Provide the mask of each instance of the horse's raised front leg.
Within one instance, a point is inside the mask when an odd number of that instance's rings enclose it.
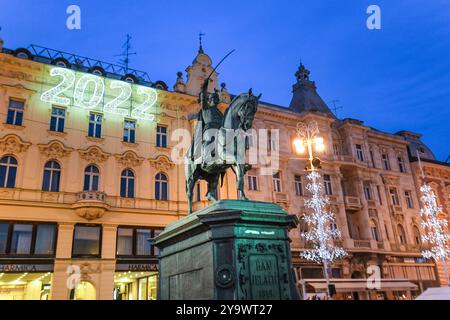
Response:
[[[217,196],[216,198],[218,185],[219,178],[219,174],[214,174],[216,175],[212,175],[208,180],[208,190],[206,196],[209,201],[216,202],[217,200]]]
[[[244,182],[245,168],[245,164],[237,164],[236,167],[236,179],[238,192],[240,200],[248,200],[248,199],[245,194],[244,189]]]

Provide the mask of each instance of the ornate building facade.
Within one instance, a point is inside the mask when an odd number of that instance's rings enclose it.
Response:
[[[157,250],[150,241],[167,225],[188,214],[183,164],[174,160],[179,140],[177,129],[192,130],[199,107],[197,95],[203,81],[212,70],[212,59],[200,49],[191,66],[186,69],[187,79],[179,72],[172,91],[161,81],[149,82],[140,71],[131,71],[98,61],[83,61],[56,51],[34,47],[12,50],[0,47],[0,118],[4,119],[0,127],[0,299],[155,299],[157,287]],[[301,65],[297,73],[289,108],[261,102],[254,123],[254,129],[270,129],[269,141],[264,151],[276,164],[254,165],[246,179],[247,194],[251,199],[278,203],[301,220],[306,211],[302,202],[307,196],[305,172],[306,159],[294,153],[293,142],[297,122],[317,121],[327,149],[320,157],[325,187],[343,237],[337,242],[348,251],[348,256],[333,265],[332,277],[339,280],[338,299],[408,299],[439,281],[435,263],[421,258],[418,183],[416,162],[410,162],[408,151],[411,142],[401,134],[389,134],[369,127],[355,119],[338,119],[320,97],[307,69]],[[301,259],[299,253],[307,246],[299,235],[306,225],[300,222],[299,228],[291,231],[293,257],[299,281],[311,280],[307,290],[316,290],[320,286],[312,280],[322,278],[322,267]],[[436,165],[448,175],[436,181],[447,211],[449,189],[448,166],[431,162],[425,166],[425,171]],[[379,267],[381,279],[386,279],[381,288],[368,292],[366,284],[358,280],[368,278],[368,266]],[[234,174],[230,172],[219,190],[219,198],[236,198]],[[209,205],[204,196],[207,187],[201,182],[196,188],[194,210]],[[225,84],[220,84],[221,110],[232,100]],[[218,89],[218,73],[213,73],[209,87]]]

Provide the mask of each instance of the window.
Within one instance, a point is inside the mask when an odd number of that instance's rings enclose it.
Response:
[[[164,126],[157,125],[156,138],[156,146],[159,147],[166,148],[167,146],[167,128],[168,127]]]
[[[413,226],[413,228],[414,240],[416,245],[420,245],[422,243],[421,238],[420,232],[418,227],[417,226]]]
[[[377,224],[374,220],[370,220],[370,227],[372,238],[373,240],[380,241],[378,230]]]
[[[304,234],[304,233],[308,232],[308,223],[307,223],[304,215],[301,215],[299,219],[299,223],[300,235]]]
[[[162,230],[160,229],[143,228],[123,227],[119,227],[117,230],[117,256],[156,256],[158,252],[157,248],[153,244],[153,238],[157,236]]]
[[[52,107],[50,125],[50,131],[60,132],[64,132],[65,118],[65,116],[66,110],[62,108],[56,107]]]
[[[372,200],[372,194],[370,184],[366,184],[366,182],[363,187],[364,189],[364,193],[366,201],[367,200]]]
[[[338,155],[336,156],[340,155],[340,149],[338,144],[333,144],[333,151],[334,155]]]
[[[414,205],[412,197],[411,191],[405,191],[405,198],[407,206],[407,208],[412,209],[414,208]]]
[[[36,232],[35,249],[33,253],[43,255],[50,255],[54,254],[55,243],[56,235],[56,226],[51,224],[37,224],[36,227]]]
[[[295,175],[294,179],[295,187],[295,191],[297,196],[303,196],[303,192],[302,179],[300,175]]]
[[[151,242],[152,238],[151,231],[150,229],[137,229],[136,232],[136,255],[143,256],[150,256],[151,254]]]
[[[102,124],[102,115],[100,114],[91,112],[89,116],[88,136],[97,138],[101,138]]]
[[[121,176],[120,195],[121,197],[134,198],[134,173],[129,169],[125,169],[124,171],[123,169]]]
[[[43,191],[54,192],[58,192],[59,190],[60,179],[61,169],[59,163],[53,160],[49,161],[45,164],[43,178],[42,189]]]
[[[198,181],[195,186],[195,201],[201,201],[201,185]]]
[[[397,227],[399,240],[400,244],[406,244],[406,237],[404,229],[401,225],[398,225]]]
[[[273,175],[273,187],[275,192],[282,192],[282,188],[280,172],[278,172]]]
[[[400,205],[398,195],[396,188],[390,188],[389,191],[391,198],[391,204],[395,206],[399,206]]]
[[[333,194],[332,189],[331,179],[330,175],[324,175],[324,179],[325,191],[326,195],[331,195]]]
[[[369,152],[371,161],[372,167],[375,168],[375,163],[374,159],[373,150],[370,150]]]
[[[8,223],[0,223],[0,254],[4,254],[6,253],[6,249],[8,237],[9,225]]]
[[[132,228],[118,228],[117,233],[117,255],[133,255],[133,232],[134,232]]]
[[[101,226],[76,225],[74,231],[73,252],[73,256],[100,256],[100,248]]]
[[[381,196],[380,186],[377,185],[376,187],[377,191],[378,199],[380,203],[381,206],[383,204]]]
[[[362,145],[358,144],[356,144],[356,149],[357,157],[359,161],[364,161],[364,155]]]
[[[386,170],[390,170],[390,164],[388,154],[382,154],[382,158],[383,168]]]
[[[23,254],[27,255],[31,253],[31,247],[33,228],[33,224],[14,224],[13,229],[12,240],[11,245],[11,249],[10,254]]]
[[[5,188],[13,188],[15,187],[15,183],[17,170],[17,161],[14,157],[10,156],[5,156],[0,159],[0,187]]]
[[[94,165],[90,165],[86,167],[84,175],[84,180],[83,191],[98,191],[99,185],[99,177],[100,179],[99,169]]]
[[[135,138],[136,122],[133,120],[125,120],[124,123],[124,129],[123,140],[124,142],[135,143]]]
[[[249,175],[247,176],[248,186],[248,190],[257,191],[259,189],[258,186],[258,177],[254,175]]]
[[[21,126],[23,121],[24,103],[23,101],[13,100],[15,99],[10,99],[8,109],[6,123],[9,124],[14,125]]]
[[[25,255],[54,255],[55,251],[56,235],[56,225],[43,223],[42,224],[30,223],[14,223],[4,222],[0,224],[0,254]]]
[[[166,175],[162,173],[158,173],[155,178],[155,199],[160,200],[168,200],[168,179]]]
[[[397,156],[397,161],[399,169],[400,172],[405,173],[406,171],[405,165],[403,160],[402,156],[398,155],[400,156]]]

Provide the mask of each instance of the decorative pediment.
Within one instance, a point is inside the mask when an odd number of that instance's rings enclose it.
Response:
[[[132,151],[127,151],[120,155],[115,155],[116,158],[118,162],[122,165],[126,167],[132,167],[139,166],[143,162],[144,158],[140,157],[138,157],[136,153]]]
[[[4,153],[9,153],[16,154],[21,153],[26,151],[31,144],[32,143],[26,142],[25,142],[18,136],[13,134],[9,134],[0,139],[0,150]]]
[[[175,166],[175,163],[170,160],[167,156],[163,155],[160,155],[153,159],[149,159],[150,165],[159,171],[167,171]]]
[[[95,163],[100,163],[105,161],[109,158],[110,154],[103,151],[100,147],[96,146],[91,146],[86,149],[82,150],[78,150],[80,157],[88,162]]]
[[[382,174],[381,176],[384,184],[389,185],[398,185],[400,180],[400,177],[392,175]]]
[[[65,157],[69,155],[73,150],[73,148],[67,147],[61,142],[57,140],[53,140],[46,144],[38,144],[39,151],[48,158],[52,158],[57,159]]]

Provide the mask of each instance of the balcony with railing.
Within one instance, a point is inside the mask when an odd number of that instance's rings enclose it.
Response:
[[[76,198],[76,203],[72,204],[72,208],[74,209],[79,216],[89,220],[97,219],[103,216],[103,214],[107,211],[109,207],[106,201],[106,195],[104,192],[94,191],[85,191],[77,193]]]
[[[361,201],[359,197],[351,196],[345,196],[345,206],[347,210],[358,211],[362,208],[362,206]]]

